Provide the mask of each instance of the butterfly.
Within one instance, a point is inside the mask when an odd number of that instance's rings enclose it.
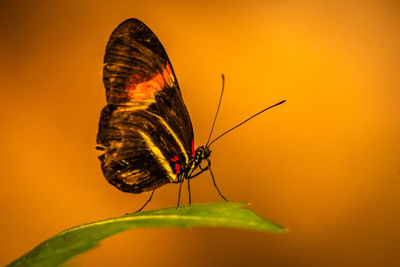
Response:
[[[217,187],[211,168],[210,153],[210,137],[206,145],[195,148],[193,129],[189,114],[183,100],[179,85],[170,61],[162,45],[154,33],[142,22],[137,19],[128,19],[120,24],[112,33],[106,47],[103,71],[103,80],[106,90],[107,105],[102,109],[99,125],[96,149],[102,151],[99,157],[103,174],[109,183],[122,191],[136,194],[148,191],[152,191],[150,198],[140,210],[151,200],[155,189],[169,183],[179,183],[178,207],[179,206],[181,187],[184,181],[188,181],[189,197],[191,203],[189,180],[209,169],[216,188],[221,197],[226,200]],[[221,102],[220,98],[217,113]],[[206,165],[202,166],[203,161]]]

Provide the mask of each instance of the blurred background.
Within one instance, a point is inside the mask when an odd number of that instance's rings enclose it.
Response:
[[[107,183],[102,174],[95,147],[100,112],[105,103],[105,90],[102,83],[102,62],[107,41],[114,28],[130,16],[142,20],[154,31],[165,47],[175,71],[194,126],[196,146],[206,143],[221,88],[221,72],[226,76],[226,89],[215,134],[220,133],[267,106],[287,98],[287,103],[265,113],[213,144],[212,162],[219,187],[231,201],[250,201],[251,209],[270,220],[290,228],[288,234],[273,234],[231,229],[151,229],[130,231],[105,240],[99,247],[68,262],[69,266],[393,266],[399,265],[400,137],[400,4],[396,1],[142,1],[4,1],[0,1],[0,82],[1,123],[0,140],[0,208],[3,216],[0,222],[0,266],[8,263],[65,228],[134,211],[148,199],[148,193],[138,195],[123,193]],[[207,173],[192,181],[192,196],[195,203],[221,201]],[[176,205],[178,186],[168,185],[158,189],[147,210]]]

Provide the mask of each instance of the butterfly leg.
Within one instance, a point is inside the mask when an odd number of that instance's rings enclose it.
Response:
[[[181,178],[181,179],[179,183],[178,199],[178,200],[176,208],[178,209],[179,208],[181,193],[182,184],[185,179],[182,177]]]
[[[209,169],[209,166],[208,166],[204,168],[202,168],[199,166],[201,170],[202,171],[200,171],[197,173],[193,175],[192,175],[186,179],[191,179],[199,175],[205,171]]]
[[[190,183],[190,179],[191,179],[199,175],[205,171],[208,170],[209,166],[208,166],[204,168],[203,169],[200,165],[199,168],[202,170],[197,173],[186,178],[188,187],[188,191],[189,205],[191,204],[191,196]]]
[[[140,212],[151,200],[154,194],[155,190],[154,188],[149,198],[141,208],[134,212],[130,213],[126,213],[125,215],[134,214]]]
[[[190,185],[190,181],[191,180],[187,179],[188,193],[188,197],[189,205],[191,205],[191,194]]]
[[[207,168],[204,169],[207,169],[208,168],[212,177],[213,182],[214,186],[221,197],[226,201],[228,201],[223,195],[220,191],[217,185],[216,184],[214,176],[210,166],[211,164],[210,160],[208,158],[207,160],[208,164]]]

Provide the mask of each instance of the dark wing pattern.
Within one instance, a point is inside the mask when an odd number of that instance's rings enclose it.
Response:
[[[102,110],[97,139],[99,149],[104,150],[104,154],[99,157],[104,175],[108,181],[123,191],[127,192],[138,193],[151,190],[169,182],[173,182],[177,180],[176,158],[182,155],[186,161],[192,156],[193,131],[191,121],[180,92],[178,83],[167,55],[162,45],[152,31],[140,21],[135,19],[129,19],[119,25],[113,32],[107,45],[104,61],[103,78],[106,89],[107,106]]]

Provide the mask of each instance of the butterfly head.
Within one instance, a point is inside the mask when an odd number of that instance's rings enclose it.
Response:
[[[196,159],[201,161],[210,157],[211,151],[208,146],[201,146],[196,149],[195,156]]]

